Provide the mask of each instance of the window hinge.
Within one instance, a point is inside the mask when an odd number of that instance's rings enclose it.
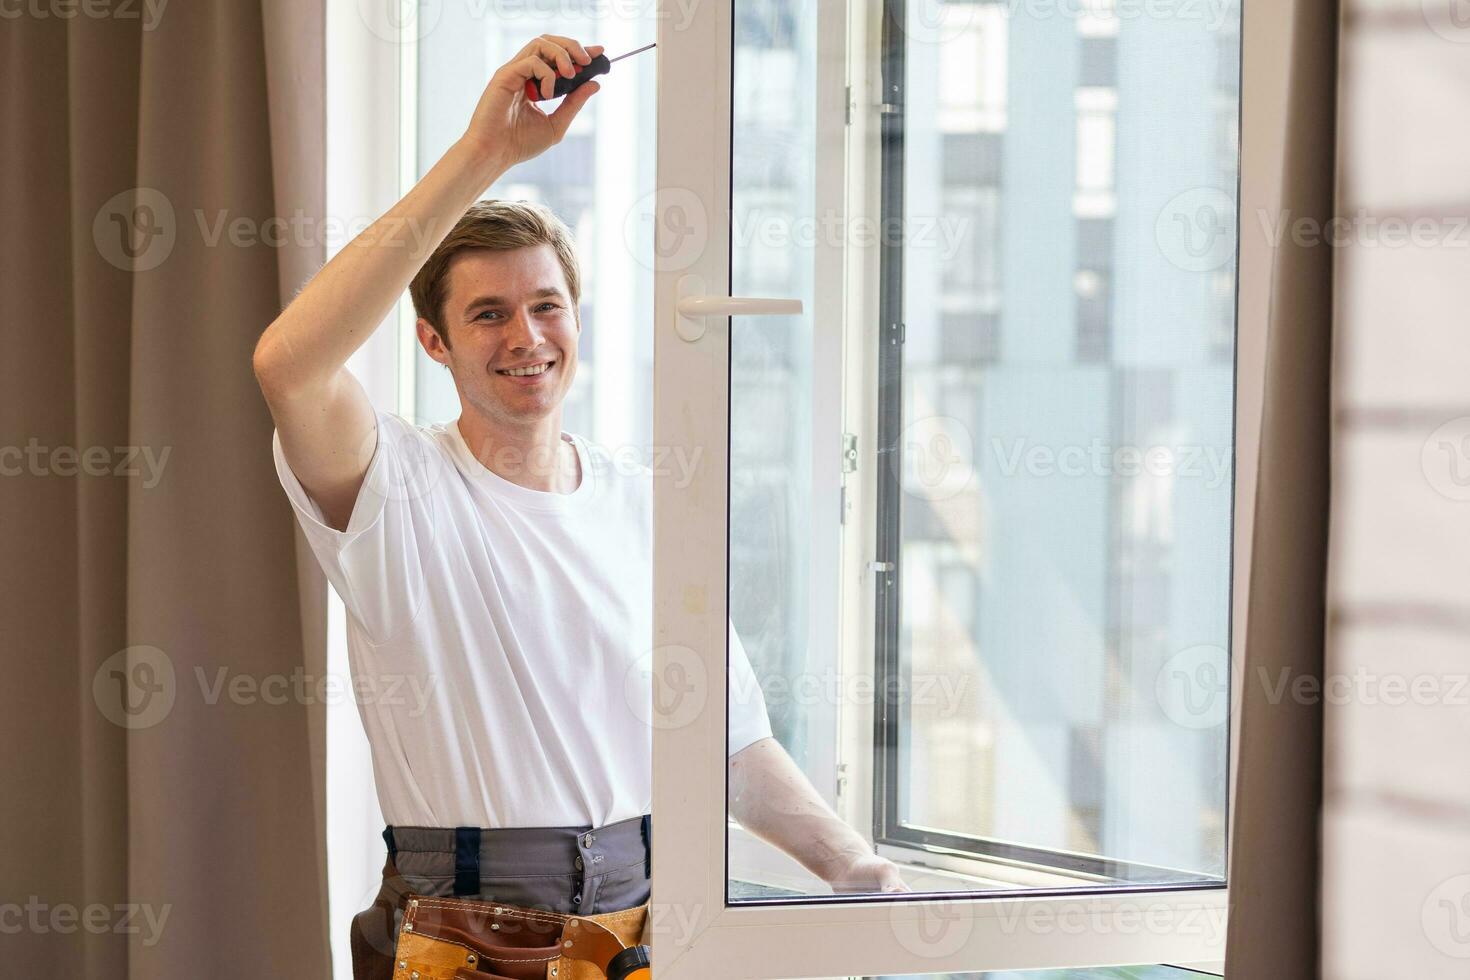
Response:
[[[845,89],[844,124],[850,126],[852,117],[852,89],[850,84]]]
[[[896,345],[900,345],[904,344],[906,335],[906,327],[904,322],[898,321],[889,324],[890,334],[890,343]]]

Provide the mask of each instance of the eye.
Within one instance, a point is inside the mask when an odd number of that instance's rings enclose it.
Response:
[[[538,310],[543,310],[548,308],[555,309],[560,308],[558,303],[548,301],[538,306]]]
[[[498,315],[498,311],[490,310],[484,310],[474,318],[478,320],[489,316]]]

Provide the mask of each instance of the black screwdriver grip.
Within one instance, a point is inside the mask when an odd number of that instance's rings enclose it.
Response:
[[[594,77],[606,73],[610,70],[610,61],[605,54],[599,54],[586,66],[569,78],[558,75],[555,82],[553,98],[564,96]],[[539,79],[529,79],[526,85],[526,94],[531,101],[541,101]]]

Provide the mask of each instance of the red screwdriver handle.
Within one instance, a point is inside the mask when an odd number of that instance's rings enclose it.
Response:
[[[605,55],[599,54],[586,66],[570,78],[558,75],[556,79],[553,98],[564,96],[595,76],[607,73],[610,69],[610,61]],[[532,102],[541,101],[543,97],[540,92],[539,79],[528,79],[525,84],[525,96]]]

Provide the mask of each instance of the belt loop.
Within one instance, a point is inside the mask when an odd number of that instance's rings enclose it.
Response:
[[[386,825],[382,835],[386,845],[388,858],[391,860],[396,860],[397,849],[393,834],[393,830],[391,825]]]
[[[455,877],[453,895],[458,896],[479,894],[480,889],[480,870],[479,865],[481,830],[477,827],[456,827],[455,832]]]
[[[641,824],[641,832],[643,841],[645,848],[645,878],[651,878],[651,814],[646,813],[642,815]]]

